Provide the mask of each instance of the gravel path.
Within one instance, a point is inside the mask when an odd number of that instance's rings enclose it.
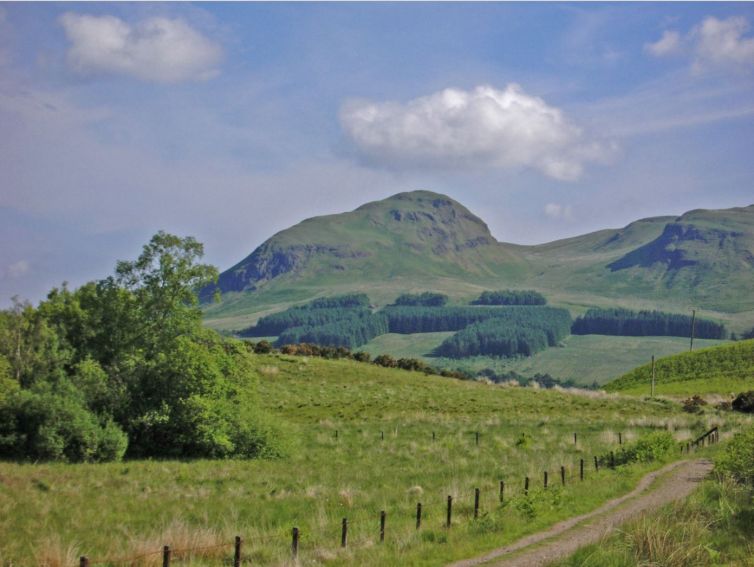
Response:
[[[685,498],[712,471],[712,462],[703,460],[675,462],[645,476],[634,490],[623,496],[607,502],[592,512],[563,521],[545,531],[530,535],[510,545],[492,551],[483,556],[454,563],[449,567],[470,567],[480,565],[507,567],[532,567],[545,565],[550,562],[567,557],[583,546],[597,542],[608,532],[617,526],[642,513],[654,510],[668,503]],[[667,474],[654,489],[648,490],[655,480]]]

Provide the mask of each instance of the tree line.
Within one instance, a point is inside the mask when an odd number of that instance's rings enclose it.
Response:
[[[501,291],[485,291],[475,300],[471,302],[474,305],[545,305],[547,301],[543,295],[533,290],[503,290]]]
[[[394,305],[401,306],[416,306],[439,307],[446,305],[449,299],[447,295],[431,292],[424,292],[419,294],[402,294],[395,300]]]
[[[216,280],[216,268],[199,263],[204,247],[193,238],[183,238],[160,232],[146,245],[137,260],[118,262],[113,276],[70,290],[65,286],[51,291],[37,307],[16,301],[11,309],[0,311],[0,458],[39,460],[108,461],[124,457],[247,457],[280,454],[285,447],[277,426],[262,414],[256,395],[255,374],[247,346],[241,341],[225,338],[203,327],[195,291]]]
[[[504,357],[523,356],[530,356],[550,346],[554,346],[569,334],[572,320],[568,311],[564,309],[537,306],[535,307],[520,307],[501,310],[498,316],[468,326],[447,339],[436,349],[435,355],[453,358],[460,358],[481,355]]]
[[[578,335],[593,334],[629,336],[667,336],[690,337],[692,328],[692,318],[687,315],[645,310],[638,312],[621,308],[601,309],[596,308],[588,310],[585,314],[574,321],[571,332]],[[698,338],[713,339],[724,339],[728,336],[724,325],[706,319],[696,318],[694,322],[694,336]]]

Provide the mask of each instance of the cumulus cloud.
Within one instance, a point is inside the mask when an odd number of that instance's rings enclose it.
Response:
[[[573,211],[571,205],[563,205],[555,203],[547,203],[544,208],[544,212],[547,217],[558,220],[572,220],[573,216]]]
[[[222,56],[222,48],[181,20],[155,17],[133,25],[113,16],[97,16],[69,13],[62,14],[60,22],[70,43],[67,53],[67,62],[74,71],[81,74],[116,74],[130,76],[141,80],[162,83],[174,83],[191,80],[205,80],[217,74],[217,67]]]
[[[707,17],[691,34],[696,39],[694,69],[699,71],[711,68],[727,67],[750,68],[754,67],[754,37],[743,37],[750,27],[747,18],[738,16],[722,20],[712,17]]]
[[[697,72],[716,70],[751,70],[754,66],[754,37],[745,36],[751,27],[746,17],[736,16],[724,19],[709,16],[683,36],[677,31],[665,31],[659,40],[644,46],[646,52],[657,57],[661,57],[685,53],[692,59],[692,71]]]
[[[682,41],[680,33],[676,31],[664,31],[662,37],[657,41],[653,43],[648,43],[644,45],[645,51],[653,56],[660,57],[677,54],[682,51]]]
[[[585,163],[606,160],[614,151],[613,144],[588,139],[580,128],[570,122],[559,109],[551,106],[540,98],[528,95],[517,84],[510,84],[502,91],[489,86],[479,86],[472,90],[448,89],[401,104],[396,102],[349,101],[342,107],[340,116],[342,127],[357,147],[369,160],[392,167],[524,167],[534,169],[559,180],[574,180],[581,177]]]

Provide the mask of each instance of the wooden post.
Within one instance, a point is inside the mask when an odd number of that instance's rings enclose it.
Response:
[[[384,431],[381,431],[381,440],[385,441],[384,440]]]
[[[695,318],[696,310],[692,310],[691,332],[690,333],[690,352],[693,351],[693,345],[695,330]]]
[[[171,558],[171,551],[169,546],[165,545],[163,548],[163,561],[162,563],[163,567],[169,567]]]
[[[655,368],[655,357],[656,356],[652,355],[651,364],[651,397],[654,398],[655,394],[656,375]]]
[[[580,480],[583,481],[584,479],[584,458],[580,459]]]
[[[479,510],[480,490],[479,488],[475,488],[474,509],[474,518],[476,519],[478,518]]]
[[[504,500],[504,492],[505,484],[503,480],[501,480],[499,486],[499,501],[502,503]]]
[[[452,496],[448,494],[447,501],[447,508],[446,527],[449,528],[451,527],[452,511]]]
[[[296,526],[292,530],[292,543],[291,547],[292,557],[295,561],[298,557],[299,539],[299,530]]]
[[[528,496],[529,486],[529,476],[525,477],[524,489],[524,493],[527,497]]]
[[[234,554],[233,567],[240,567],[241,563],[242,542],[242,538],[236,535],[234,545]]]
[[[546,471],[544,471],[543,479],[543,483],[544,489],[547,489],[548,487],[548,472]]]
[[[422,514],[422,505],[421,503],[417,503],[416,516],[416,529],[419,530],[421,526]]]
[[[343,518],[342,520],[341,541],[341,547],[344,548],[347,546],[347,542],[348,524],[347,518]]]
[[[560,470],[561,476],[561,480],[562,486],[565,486],[565,467],[561,465]]]
[[[479,443],[479,433],[477,430],[475,438],[475,442],[478,447]]]
[[[599,465],[597,456],[594,456],[594,461],[595,471],[598,472],[599,470]]]
[[[619,445],[622,445],[622,433],[620,432],[618,433]]]
[[[574,441],[574,445],[578,444],[577,443],[577,433],[574,433],[573,435]]]
[[[433,430],[432,435],[432,441],[434,442],[436,438],[435,432]]]
[[[384,542],[385,536],[385,527],[386,517],[386,513],[383,509],[380,514],[380,542]]]
[[[87,557],[85,556],[81,556],[80,558],[79,567],[89,567],[89,561]]]
[[[338,430],[335,430],[335,439],[338,439]]]

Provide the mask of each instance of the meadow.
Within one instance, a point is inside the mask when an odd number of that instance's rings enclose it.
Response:
[[[649,361],[653,354],[658,358],[687,351],[689,347],[689,339],[677,337],[623,337],[600,335],[570,335],[563,340],[560,347],[549,348],[530,357],[522,357],[509,359],[481,356],[458,360],[430,356],[432,350],[454,333],[423,333],[404,335],[389,333],[374,339],[360,348],[375,356],[386,352],[397,357],[421,358],[433,366],[456,368],[475,373],[490,367],[497,373],[513,371],[529,378],[539,373],[550,375],[563,381],[570,380],[579,385],[589,386],[595,383],[602,385]],[[724,341],[696,339],[694,348],[703,348],[724,344]]]
[[[471,556],[514,540],[567,517],[593,509],[607,499],[629,491],[643,474],[660,463],[593,469],[592,458],[618,449],[618,433],[627,444],[646,432],[668,428],[679,442],[695,437],[715,423],[731,429],[735,417],[712,410],[700,415],[685,414],[674,402],[631,399],[609,394],[544,391],[454,380],[344,360],[337,361],[278,355],[255,355],[253,364],[260,375],[260,399],[267,412],[288,424],[289,456],[272,460],[131,461],[101,464],[0,464],[0,564],[75,565],[80,554],[109,565],[123,564],[101,559],[147,555],[129,564],[159,565],[161,545],[206,549],[176,556],[194,565],[216,565],[231,558],[233,536],[244,536],[244,560],[249,564],[284,565],[290,563],[291,527],[300,528],[300,564],[431,565]],[[349,546],[340,548],[341,519],[348,517]],[[445,528],[446,498],[454,497],[452,528]],[[379,517],[382,510],[387,513],[385,542],[379,542]],[[480,516],[473,520],[474,488],[480,488]],[[416,503],[423,503],[422,528],[415,529]],[[586,459],[586,480],[578,481],[579,459]],[[529,496],[522,495],[525,476],[532,480]],[[499,481],[505,481],[505,502],[499,502]],[[566,467],[566,486],[560,486],[559,467]],[[549,472],[550,488],[542,488],[544,470]]]

